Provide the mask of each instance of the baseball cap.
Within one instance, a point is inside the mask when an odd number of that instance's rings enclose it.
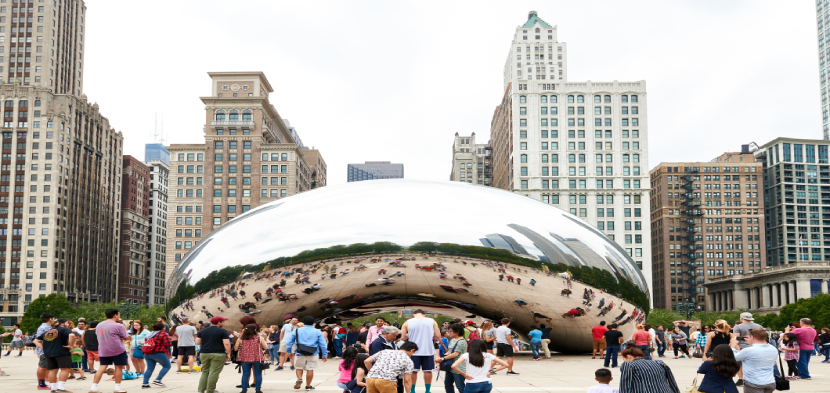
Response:
[[[475,323],[471,320],[466,320],[465,323],[467,325],[471,325]]]
[[[754,320],[753,315],[754,314],[747,312],[745,312],[740,314],[740,318],[748,321],[752,321]]]
[[[639,323],[636,327],[637,329],[644,328],[644,325],[640,324]]]
[[[211,318],[210,321],[213,324],[217,324],[220,322],[226,321],[229,319],[221,316],[215,316]]]

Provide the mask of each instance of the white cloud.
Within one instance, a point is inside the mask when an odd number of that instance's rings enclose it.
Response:
[[[451,169],[452,135],[473,133],[486,140],[492,114],[502,95],[502,71],[515,27],[526,20],[528,10],[535,9],[541,18],[558,27],[559,40],[568,43],[569,81],[647,80],[651,167],[662,161],[707,160],[750,141],[764,143],[778,136],[821,138],[817,43],[813,1],[628,1],[464,2],[278,1],[142,1],[139,5],[117,1],[87,0],[85,93],[126,137],[125,153],[143,157],[143,144],[149,142],[154,112],[164,113],[165,129],[170,143],[202,143],[205,114],[199,97],[210,93],[208,71],[264,70],[276,92],[270,96],[277,110],[297,128],[304,142],[320,149],[328,164],[330,184],[346,182],[346,163],[377,159],[404,163],[407,178],[447,180]]]

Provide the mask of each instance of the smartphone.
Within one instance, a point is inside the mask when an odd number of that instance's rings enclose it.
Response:
[[[745,337],[739,336],[735,338],[737,339],[735,340],[740,341],[745,341]]]

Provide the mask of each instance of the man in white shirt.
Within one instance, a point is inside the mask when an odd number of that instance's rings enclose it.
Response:
[[[736,360],[742,363],[744,392],[770,392],[775,389],[774,370],[776,361],[778,360],[778,349],[769,344],[765,329],[751,329],[745,339],[747,346],[738,350],[737,344],[733,349]]]
[[[509,328],[511,321],[508,317],[501,320],[501,325],[496,330],[497,353],[496,354],[497,357],[507,357],[508,368],[507,375],[517,375],[520,373],[517,373],[512,370],[514,357],[514,352],[519,350],[512,339],[512,332]]]
[[[417,374],[418,370],[423,370],[426,393],[430,392],[432,377],[432,370],[435,369],[435,353],[434,340],[441,341],[441,335],[439,327],[436,321],[431,318],[427,318],[424,311],[420,309],[413,310],[413,317],[403,324],[401,328],[401,340],[406,341],[410,341],[416,344],[418,348],[412,356],[411,359],[414,366],[414,370],[411,375],[411,393],[414,393],[417,379]]]
[[[290,368],[294,371],[294,354],[292,350],[290,354],[287,345],[289,338],[297,327],[299,321],[296,317],[291,319],[289,323],[285,323],[282,328],[280,334],[280,342],[279,346],[280,362],[276,370],[282,370],[287,358],[290,358],[291,364]]]

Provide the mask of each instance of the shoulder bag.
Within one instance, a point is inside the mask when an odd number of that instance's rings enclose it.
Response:
[[[258,341],[257,339],[257,349],[260,355],[260,370],[266,370],[270,368],[270,362],[263,359],[263,352],[261,348],[261,339],[260,337]]]
[[[697,383],[696,383],[698,375],[696,374],[694,381],[692,386],[686,388],[685,392],[683,393],[698,393]]]
[[[144,359],[144,353],[141,348],[141,346],[138,342],[137,335],[133,335],[133,339],[136,343],[136,347],[133,348],[132,357],[138,359]]]
[[[452,369],[452,364],[459,358],[455,358],[451,359],[446,359],[441,362],[439,366],[439,370],[441,371],[450,372]],[[447,354],[451,354],[456,351],[455,350],[457,346],[459,341],[456,341],[456,342]],[[460,338],[456,340],[460,340],[463,338]]]
[[[779,360],[778,364],[780,369],[780,375],[774,375],[775,385],[775,389],[781,391],[790,390],[790,386],[789,381],[785,377],[784,371],[780,354],[780,351],[778,355]]]
[[[295,329],[295,338],[297,349],[297,353],[304,356],[311,356],[316,352],[318,348],[316,347],[309,346],[299,343],[299,339],[298,334],[299,329]]]

